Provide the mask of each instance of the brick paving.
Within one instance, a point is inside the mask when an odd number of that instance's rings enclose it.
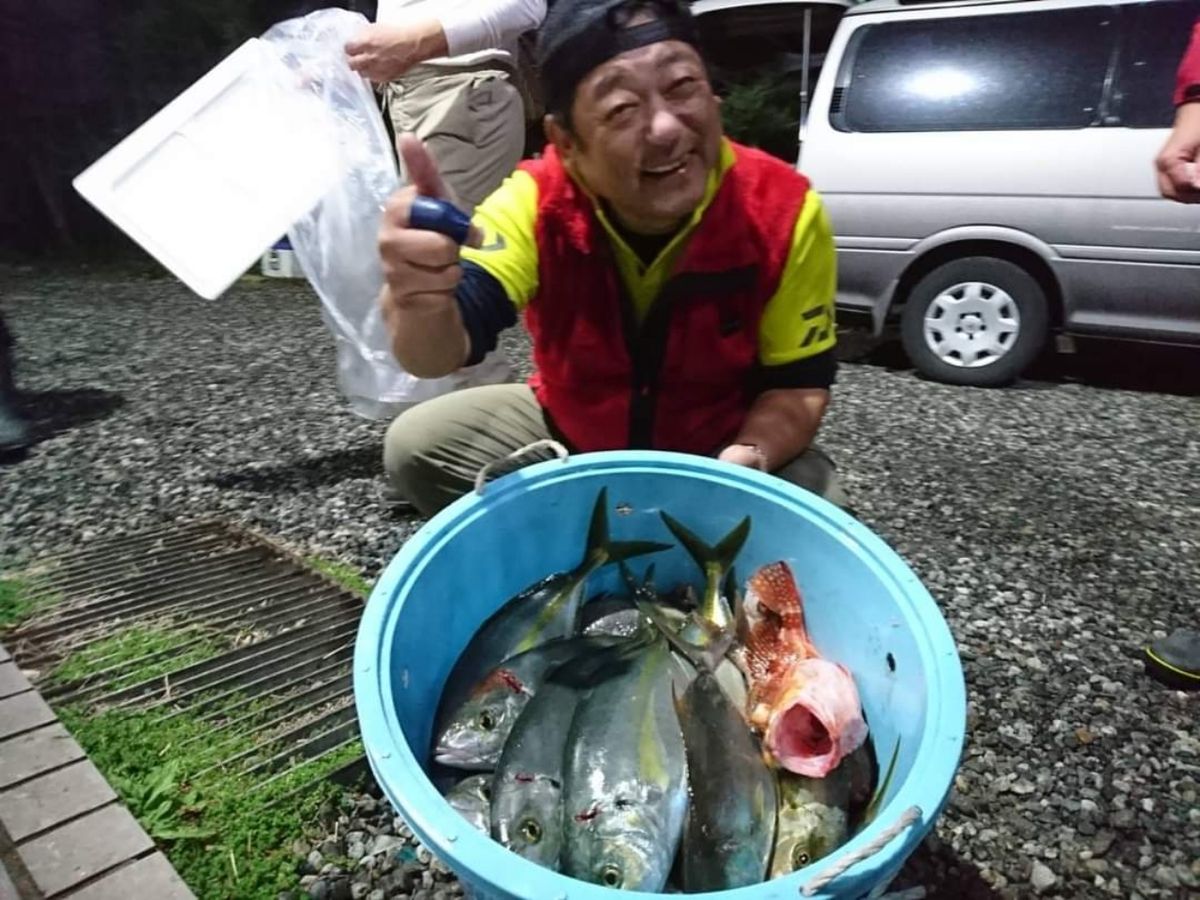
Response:
[[[196,900],[191,892],[81,749],[0,644],[0,900],[126,900],[133,896],[158,900]]]

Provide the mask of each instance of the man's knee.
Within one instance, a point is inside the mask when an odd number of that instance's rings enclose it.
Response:
[[[384,471],[391,493],[410,502],[424,513],[430,514],[445,503],[439,498],[442,485],[447,475],[435,461],[446,440],[440,416],[432,415],[434,400],[405,411],[394,420],[386,432],[383,451]]]
[[[848,499],[842,487],[833,461],[825,452],[816,447],[812,447],[776,472],[777,476],[808,490],[843,508],[848,507]]]
[[[387,430],[384,442],[383,455],[384,470],[389,484],[394,490],[407,495],[405,488],[413,482],[417,462],[426,448],[426,437],[420,430],[409,427],[410,409],[395,418]]]

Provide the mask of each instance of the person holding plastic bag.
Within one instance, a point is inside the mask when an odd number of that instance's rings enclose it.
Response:
[[[423,141],[436,162],[447,187],[461,206],[470,211],[499,185],[522,157],[525,135],[525,113],[520,93],[512,82],[517,72],[518,38],[541,25],[547,6],[543,0],[380,0],[375,21],[345,45],[351,69],[385,87],[385,100],[396,134],[413,133]]]
[[[262,35],[264,60],[252,81],[261,91],[255,102],[293,107],[292,115],[306,137],[303,150],[313,171],[325,172],[330,182],[317,202],[287,228],[287,235],[305,276],[321,300],[321,316],[335,340],[338,388],[356,414],[373,419],[391,419],[407,408],[467,387],[510,380],[510,367],[499,352],[491,352],[481,364],[457,369],[437,378],[420,378],[404,369],[391,352],[392,343],[377,300],[384,281],[376,241],[381,213],[389,196],[403,184],[375,92],[346,51],[376,26],[360,13],[337,8],[328,8],[278,23]],[[487,145],[488,135],[476,135],[468,145]],[[476,106],[476,91],[467,90],[467,107]],[[360,69],[366,64],[361,52],[352,58]],[[467,108],[458,115],[459,122],[475,113]],[[491,82],[481,73],[477,88]]]
[[[834,311],[836,268],[833,237],[820,197],[792,166],[724,138],[717,98],[708,79],[693,15],[681,0],[558,0],[538,37],[550,144],[543,159],[526,162],[475,211],[474,249],[462,250],[446,235],[409,227],[417,194],[446,196],[434,162],[412,136],[401,144],[413,185],[391,197],[378,240],[386,284],[380,300],[399,361],[416,376],[436,377],[486,353],[523,310],[532,339],[537,371],[529,383],[472,388],[416,406],[395,419],[384,444],[385,471],[393,489],[429,515],[470,489],[481,466],[549,437],[576,451],[647,447],[707,455],[776,474],[839,503],[845,502],[830,459],[813,446],[836,373]]]
[[[376,20],[345,45],[351,69],[384,87],[385,102],[396,134],[413,133],[423,140],[436,162],[452,198],[468,212],[496,188],[522,157],[525,141],[525,109],[515,84],[519,36],[540,26],[546,12],[546,0],[379,0]],[[462,373],[468,385],[508,381],[512,369],[499,351],[493,351]]]

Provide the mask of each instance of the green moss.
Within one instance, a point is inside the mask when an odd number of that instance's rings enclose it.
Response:
[[[222,900],[273,898],[282,891],[298,891],[299,875],[291,844],[319,826],[343,788],[326,777],[363,754],[360,741],[350,741],[273,779],[267,771],[248,775],[246,770],[278,751],[277,735],[283,727],[263,728],[280,715],[279,696],[221,695],[213,691],[183,710],[173,707],[144,710],[121,708],[98,710],[82,704],[62,704],[55,711],[197,896]],[[47,676],[48,683],[63,684],[103,678],[106,687],[116,689],[153,679],[229,650],[229,638],[199,626],[169,622],[127,627],[68,656]],[[42,600],[29,592],[26,583],[9,578],[0,581],[0,625],[28,616]],[[348,565],[312,559],[310,564],[352,591],[366,596],[371,586]],[[226,767],[221,764],[241,753],[245,757]]]
[[[61,684],[77,681],[118,666],[133,665],[106,682],[110,690],[116,690],[148,680],[215,656],[227,649],[227,641],[210,631],[196,626],[175,627],[167,626],[151,627],[135,626],[123,630],[112,636],[88,645],[66,658],[48,677],[49,684]]]
[[[307,557],[306,561],[310,566],[344,587],[364,597],[370,594],[372,587],[371,583],[364,579],[359,571],[344,563],[326,560],[319,557]]]
[[[48,592],[39,591],[33,581],[9,574],[0,576],[0,631],[19,624],[34,613],[55,601],[58,596]]]
[[[26,616],[30,611],[28,598],[23,583],[11,578],[0,578],[0,628],[16,623]]]
[[[265,898],[296,888],[299,879],[290,844],[320,822],[322,807],[336,798],[341,788],[320,779],[363,753],[356,740],[263,785],[256,778],[211,767],[238,751],[254,749],[254,738],[241,734],[216,745],[204,739],[212,724],[187,714],[171,717],[168,710],[140,711],[110,710],[96,714],[77,706],[59,709],[60,717],[197,895],[206,898]]]

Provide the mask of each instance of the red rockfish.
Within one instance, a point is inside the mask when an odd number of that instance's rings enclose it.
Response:
[[[768,761],[789,771],[814,778],[824,777],[865,741],[867,730],[855,681],[844,666],[821,657],[806,631],[801,598],[789,565],[781,561],[763,566],[749,579],[739,626],[741,650],[738,661],[749,682],[747,713],[750,725],[763,735],[763,749]]]

